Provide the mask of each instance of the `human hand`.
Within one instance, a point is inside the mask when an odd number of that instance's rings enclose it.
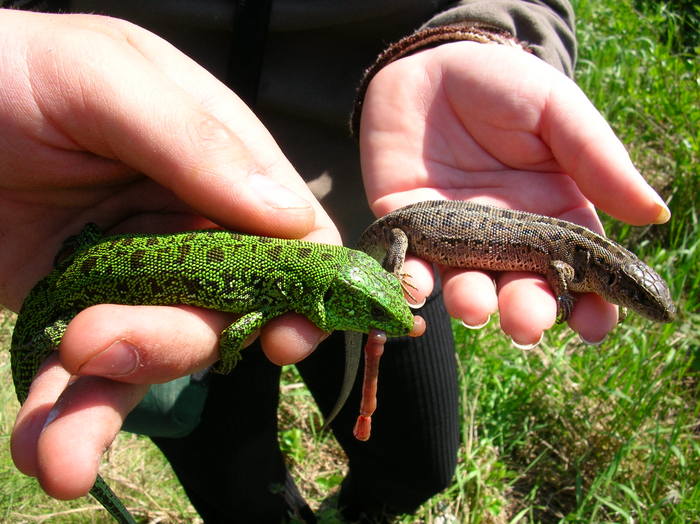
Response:
[[[4,248],[0,254],[0,303],[17,311],[30,288],[50,270],[53,257],[66,237],[79,231],[86,222],[95,222],[108,232],[183,230],[217,225],[235,230],[286,237],[299,237],[331,243],[340,240],[334,227],[260,122],[232,92],[179,51],[149,32],[119,20],[89,15],[50,15],[0,9],[0,123],[0,231]],[[54,359],[43,368],[17,418],[12,440],[12,455],[20,471],[38,477],[45,491],[56,498],[73,498],[86,493],[94,481],[100,455],[117,432],[125,415],[142,397],[149,383],[165,381],[208,366],[218,358],[218,332],[232,320],[228,315],[187,307],[138,307],[103,305],[87,309],[72,321],[60,347],[60,361]],[[323,334],[298,316],[269,322],[262,332],[263,344],[273,362],[289,362],[308,352]],[[107,352],[113,341],[129,341],[135,352]],[[72,375],[99,375],[81,378],[70,385]]]
[[[403,58],[381,69],[369,84],[363,106],[360,137],[363,173],[369,204],[378,216],[412,202],[433,199],[474,200],[567,219],[603,233],[593,205],[619,219],[634,224],[666,221],[669,215],[665,204],[635,169],[621,143],[598,112],[572,81],[545,63],[520,49],[494,44],[456,41]],[[473,326],[484,324],[492,313],[499,309],[502,329],[519,345],[536,344],[556,319],[556,300],[542,276],[512,271],[495,275],[496,289],[488,273],[441,268],[447,312]],[[581,295],[568,322],[586,341],[601,341],[617,322],[617,309],[594,294]],[[404,266],[423,296],[432,289],[432,274],[427,264],[414,258]]]

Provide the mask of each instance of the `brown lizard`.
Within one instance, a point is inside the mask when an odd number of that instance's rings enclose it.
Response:
[[[652,269],[631,252],[615,242],[580,225],[563,220],[526,212],[461,201],[424,201],[398,209],[375,221],[361,235],[358,248],[383,262],[384,268],[404,280],[403,263],[407,252],[433,263],[456,268],[503,271],[530,271],[544,275],[557,298],[559,321],[565,321],[572,311],[575,300],[571,293],[594,292],[610,302],[632,310],[653,321],[666,322],[673,320],[676,309],[665,281]]]

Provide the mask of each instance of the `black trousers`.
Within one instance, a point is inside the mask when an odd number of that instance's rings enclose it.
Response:
[[[441,294],[435,294],[418,313],[429,323],[424,337],[389,339],[381,363],[377,411],[374,416],[371,440],[364,442],[356,441],[352,434],[360,399],[361,373],[347,404],[332,425],[332,430],[349,458],[349,473],[342,486],[338,503],[346,519],[354,521],[381,522],[391,515],[413,512],[423,502],[449,485],[455,469],[459,436],[457,379],[454,347],[449,319],[444,310]],[[152,438],[170,462],[194,506],[207,523],[280,523],[295,515],[308,522],[314,519],[287,471],[277,441],[277,415],[280,368],[268,361],[257,345],[243,351],[243,358],[230,375],[212,375],[209,393],[200,425],[184,439]],[[323,413],[328,413],[336,399],[343,373],[344,357],[342,333],[334,333],[308,358],[296,365]]]

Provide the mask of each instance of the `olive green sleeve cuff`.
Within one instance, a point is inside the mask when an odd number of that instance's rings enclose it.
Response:
[[[470,41],[482,43],[492,43],[516,47],[529,52],[528,46],[514,38],[511,34],[496,27],[467,22],[445,26],[431,27],[426,27],[411,34],[390,45],[385,51],[380,54],[372,65],[366,69],[357,91],[357,94],[350,121],[351,134],[358,138],[361,113],[364,99],[369,83],[379,70],[391,63],[405,56],[446,43],[461,41]]]
[[[522,42],[526,42],[533,54],[570,77],[573,76],[576,57],[575,21],[573,8],[568,0],[461,0],[457,5],[434,16],[423,27],[437,27],[469,22],[475,22],[498,28]]]

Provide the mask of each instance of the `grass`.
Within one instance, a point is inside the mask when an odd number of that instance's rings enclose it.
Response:
[[[577,80],[629,148],[634,161],[670,203],[675,218],[666,226],[635,229],[608,220],[608,230],[651,264],[668,280],[681,311],[676,323],[658,327],[631,315],[601,347],[585,346],[564,326],[551,331],[538,349],[525,353],[510,346],[494,327],[477,333],[455,326],[462,386],[463,427],[458,469],[452,486],[426,503],[416,514],[401,518],[402,523],[424,522],[507,523],[700,522],[700,280],[700,236],[696,204],[700,181],[700,73],[697,42],[687,28],[698,28],[700,12],[693,2],[607,1],[577,0],[580,50]],[[284,372],[280,441],[292,470],[309,501],[316,508],[339,484],[345,471],[343,455],[333,440],[318,433],[318,413],[293,367]],[[123,434],[109,453],[102,471],[143,521],[191,522],[197,519],[168,467],[147,440]],[[16,472],[9,457],[9,436],[16,409],[6,351],[0,354],[0,404],[0,522],[110,522],[90,499],[67,502],[49,500],[31,480]],[[0,322],[0,347],[7,347],[12,318],[5,315]],[[333,509],[320,509],[323,523],[337,521]]]

